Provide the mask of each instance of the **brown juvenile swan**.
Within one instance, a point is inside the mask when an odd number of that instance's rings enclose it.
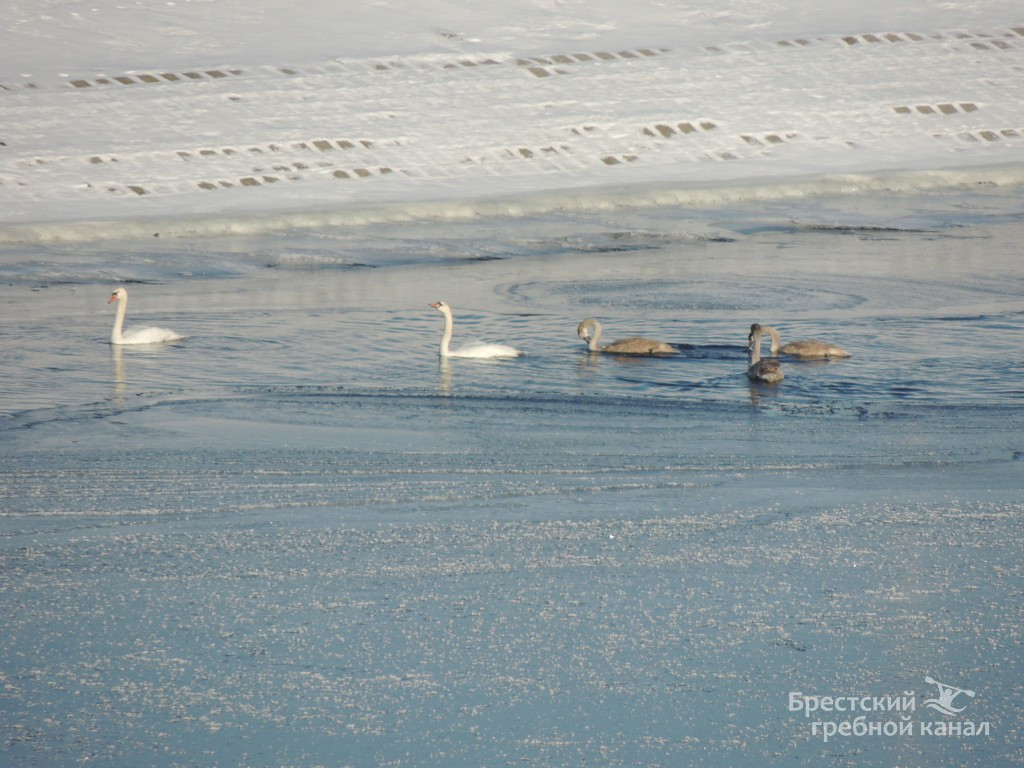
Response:
[[[653,356],[662,356],[675,354],[676,350],[667,343],[643,337],[631,337],[615,341],[602,347],[597,344],[603,330],[600,324],[595,318],[588,318],[579,323],[577,330],[578,336],[587,343],[589,352],[597,352],[624,355]]]
[[[784,374],[782,367],[778,360],[772,359],[761,359],[760,352],[762,337],[763,327],[753,323],[748,339],[749,365],[746,376],[753,381],[768,383],[776,383],[782,381]]]
[[[758,327],[762,333],[770,334],[771,340],[770,354],[775,355],[780,353],[805,358],[844,358],[852,356],[850,352],[838,346],[831,343],[813,339],[790,342],[785,345],[781,344],[780,336],[776,329],[770,326],[754,324],[751,327],[751,333]]]

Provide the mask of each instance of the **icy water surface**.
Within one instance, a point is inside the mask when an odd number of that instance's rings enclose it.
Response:
[[[1022,660],[1024,279],[1019,202],[1013,196],[984,194],[849,200],[685,213],[658,209],[320,231],[224,240],[163,239],[89,246],[29,246],[0,253],[4,377],[0,382],[0,539],[4,761],[14,765],[588,765],[1021,765]],[[827,337],[851,350],[849,361],[784,361],[786,380],[773,388],[746,381],[745,333],[753,321],[774,324],[786,338]],[[675,344],[676,357],[638,360],[585,354],[575,324],[591,314],[604,323],[606,340],[643,333]],[[119,281],[130,290],[128,325],[164,324],[188,336],[180,344],[111,350],[107,296]],[[455,344],[476,338],[511,343],[528,353],[515,361],[437,360],[442,318],[427,304],[441,298],[455,307]],[[902,697],[914,707],[793,711],[790,693],[813,697]],[[927,678],[962,689],[953,715],[926,706],[941,690]]]

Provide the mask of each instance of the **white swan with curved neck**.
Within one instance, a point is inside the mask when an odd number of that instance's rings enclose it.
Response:
[[[776,383],[784,379],[784,373],[778,360],[772,359],[762,359],[760,352],[763,329],[760,325],[754,324],[748,336],[748,348],[749,356],[747,377],[753,381],[768,383]]]
[[[587,318],[579,323],[577,330],[578,336],[587,343],[588,351],[612,354],[647,356],[662,356],[675,354],[676,350],[667,343],[639,336],[626,338],[612,342],[602,347],[597,344],[603,329],[596,318]]]
[[[753,324],[751,328],[752,333],[755,327],[768,334],[771,338],[770,354],[775,355],[779,353],[806,358],[844,358],[852,356],[850,352],[834,344],[814,339],[794,341],[783,345],[775,327]]]
[[[127,333],[122,332],[122,328],[127,307],[127,290],[121,286],[112,293],[107,303],[118,303],[117,309],[110,339],[110,343],[114,345],[149,344],[180,340],[184,337],[169,329],[157,327],[148,327],[137,329],[133,329]]]
[[[474,358],[479,359],[515,357],[525,354],[517,349],[508,345],[491,343],[474,343],[454,349],[450,349],[450,343],[452,335],[453,321],[451,309],[444,301],[438,301],[429,305],[441,312],[444,317],[444,328],[439,349],[439,357]]]

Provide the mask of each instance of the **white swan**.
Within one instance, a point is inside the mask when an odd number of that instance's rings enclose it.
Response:
[[[127,307],[127,291],[123,288],[117,288],[111,295],[107,303],[118,303],[114,322],[110,339],[110,343],[115,345],[146,344],[156,343],[179,340],[185,338],[169,329],[157,327],[148,327],[137,329],[133,329],[127,333],[121,332]]]
[[[525,354],[519,350],[505,344],[483,343],[474,343],[453,350],[449,348],[452,335],[453,321],[451,309],[444,301],[438,301],[429,305],[441,312],[444,317],[444,329],[440,343],[439,352],[440,357],[445,358],[451,357],[484,359],[491,358],[516,357]]]
[[[751,328],[748,340],[749,364],[746,376],[753,381],[768,383],[777,383],[785,377],[782,367],[778,360],[772,359],[761,359],[760,352],[763,328],[755,323]]]
[[[770,353],[775,356],[779,353],[806,358],[841,358],[852,357],[851,353],[840,347],[830,343],[813,339],[795,341],[782,345],[779,333],[775,328],[768,326],[753,324],[750,332],[759,327],[762,332],[770,335],[771,339]]]
[[[631,337],[615,341],[602,347],[597,344],[603,330],[600,324],[595,318],[588,318],[580,322],[577,328],[577,335],[588,344],[588,351],[625,355],[660,356],[675,354],[676,350],[666,343],[643,337]]]

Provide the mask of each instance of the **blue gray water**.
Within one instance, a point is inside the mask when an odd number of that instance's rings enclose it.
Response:
[[[1016,191],[984,190],[914,196],[823,198],[698,210],[643,208],[192,238],[7,246],[0,253],[1,346],[6,372],[0,383],[0,579],[4,762],[21,765],[646,765],[1020,765],[1024,511],[1024,261],[1020,257],[1024,208]],[[744,377],[746,330],[753,321],[776,325],[786,338],[827,337],[854,352],[849,361],[784,363],[782,385],[753,385]],[[600,318],[608,340],[642,332],[678,346],[675,358],[634,360],[587,355],[574,332],[579,319]],[[510,342],[528,353],[515,361],[437,360],[441,317],[426,305],[442,298],[456,309],[455,338]],[[130,290],[128,324],[168,325],[188,338],[162,347],[110,349],[108,293],[119,283]],[[789,694],[840,697],[912,693],[914,711],[791,712]],[[821,736],[821,728],[855,719],[911,726],[913,733]],[[952,717],[925,707],[938,690],[926,677],[967,689]],[[966,723],[987,725],[983,735],[937,736],[935,723]]]

